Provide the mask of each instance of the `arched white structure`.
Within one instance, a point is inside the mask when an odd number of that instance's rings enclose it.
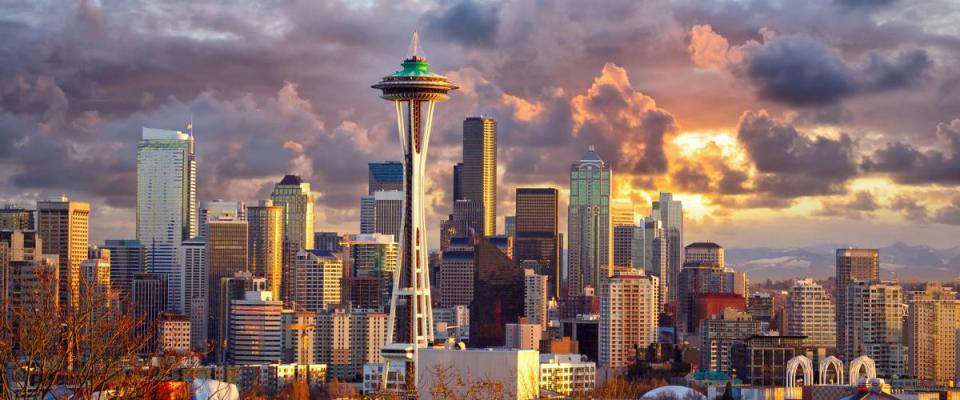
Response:
[[[863,355],[851,361],[850,366],[850,371],[848,377],[850,385],[859,385],[859,378],[861,370],[865,369],[866,379],[873,379],[877,377],[875,362],[870,357]]]
[[[796,387],[796,379],[797,369],[801,367],[803,368],[803,385],[808,386],[814,384],[813,377],[814,377],[813,366],[811,359],[803,355],[799,355],[787,361],[786,372],[786,387]]]
[[[842,361],[833,355],[820,360],[819,366],[819,385],[831,384],[842,385],[844,382],[844,370]],[[836,382],[827,382],[827,372],[831,367],[835,370]]]

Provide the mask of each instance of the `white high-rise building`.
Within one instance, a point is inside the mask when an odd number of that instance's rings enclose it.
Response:
[[[546,326],[549,321],[547,315],[547,303],[548,277],[545,275],[538,275],[531,269],[525,269],[524,272],[524,313],[527,319],[533,324],[538,324],[542,328]]]
[[[886,378],[903,377],[905,372],[907,349],[904,345],[903,333],[905,313],[903,287],[891,281],[869,280],[871,281],[854,281],[847,285],[845,292],[846,309],[844,348],[840,349],[846,360],[851,360],[864,354],[874,360],[878,377]]]
[[[343,277],[341,260],[329,251],[319,250],[304,250],[297,253],[296,270],[296,304],[306,310],[319,313],[329,306],[339,304],[341,300],[341,281]]]
[[[802,279],[795,282],[791,289],[786,303],[787,321],[787,335],[807,336],[804,342],[805,346],[835,348],[837,344],[836,335],[836,309],[829,295],[823,287],[811,279]]]
[[[206,351],[207,347],[208,305],[208,289],[209,291],[206,238],[201,237],[183,242],[181,247],[184,270],[184,289],[185,313],[189,318],[191,331],[190,336],[191,349],[195,351]]]
[[[271,291],[246,291],[243,300],[231,300],[229,323],[228,356],[229,362],[234,365],[263,364],[277,363],[282,357],[282,321],[281,316],[282,302],[273,299]]]
[[[147,128],[143,128],[142,138],[138,143],[137,168],[137,221],[136,226],[137,240],[145,247],[147,254],[147,271],[165,274],[168,281],[167,310],[174,313],[183,313],[185,307],[183,297],[183,271],[180,257],[180,246],[184,240],[198,236],[198,215],[196,195],[196,159],[193,136],[184,132]]]
[[[679,282],[679,274],[684,263],[683,232],[683,210],[682,203],[678,200],[673,200],[673,194],[662,192],[659,196],[659,200],[652,203],[652,218],[662,222],[663,238],[667,241],[666,248],[667,252],[666,256],[667,270],[665,275],[661,276],[661,284],[665,286],[669,302],[675,302],[678,294],[676,288]]]
[[[635,345],[644,348],[656,341],[659,315],[659,302],[657,298],[659,280],[655,277],[644,274],[638,271],[618,271],[610,278],[605,280],[601,286],[600,297],[599,352],[598,366],[605,368],[614,369],[627,367],[633,360]]]

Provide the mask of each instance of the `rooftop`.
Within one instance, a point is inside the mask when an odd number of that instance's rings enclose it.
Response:
[[[298,185],[302,183],[303,183],[303,179],[296,175],[285,175],[279,184],[284,185]]]

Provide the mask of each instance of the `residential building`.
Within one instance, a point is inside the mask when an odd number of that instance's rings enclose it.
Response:
[[[543,327],[539,324],[531,322],[525,318],[521,318],[517,323],[508,323],[505,327],[505,348],[524,350],[538,350],[543,333]]]
[[[633,252],[634,248],[634,237],[638,227],[631,225],[625,225],[621,224],[613,227],[612,240],[612,260],[614,269],[623,268],[635,268]]]
[[[862,355],[866,355],[875,361],[878,377],[891,378],[904,376],[906,371],[907,353],[903,333],[905,313],[903,288],[894,282],[874,280],[871,281],[855,281],[847,285],[845,292],[845,326],[843,345],[840,350],[844,360],[851,360]]]
[[[463,163],[461,181],[462,192],[464,199],[474,201],[478,203],[482,213],[479,234],[490,236],[496,234],[497,176],[497,125],[495,120],[486,116],[466,118],[463,123]]]
[[[548,354],[540,353],[540,387],[541,391],[553,392],[565,396],[574,396],[586,394],[596,387],[597,364],[588,360],[585,356],[578,354]]]
[[[44,254],[58,255],[59,259],[59,300],[61,305],[65,305],[75,311],[79,305],[81,272],[80,267],[81,262],[87,258],[89,242],[89,226],[90,204],[70,200],[65,196],[58,198],[37,202],[37,233],[42,241]]]
[[[343,276],[341,259],[329,252],[318,250],[302,250],[297,255],[295,280],[296,284],[295,295],[296,305],[305,310],[319,313],[329,306],[341,303],[341,280]]]
[[[524,316],[533,324],[537,324],[545,329],[549,321],[547,313],[548,297],[548,287],[549,285],[547,276],[536,274],[532,269],[524,269]]]
[[[344,380],[354,381],[362,378],[363,366],[369,363],[382,363],[381,349],[386,342],[386,334],[387,314],[360,310],[351,310],[345,305],[335,305],[317,314],[317,329],[315,349],[315,359],[320,363],[327,365],[329,376]]]
[[[148,272],[165,274],[168,282],[167,307],[170,312],[182,313],[184,306],[182,295],[182,270],[179,258],[181,241],[198,236],[199,225],[196,180],[197,174],[197,163],[193,133],[149,128],[142,128],[142,138],[137,145],[137,198],[136,239],[145,247],[147,256],[146,268]]]
[[[36,211],[27,209],[13,204],[8,204],[0,208],[0,231],[11,231],[15,230],[28,231],[32,231],[36,230],[35,219]]]
[[[837,308],[837,342],[839,350],[849,348],[845,342],[846,338],[845,334],[847,330],[846,325],[848,319],[846,315],[846,289],[849,284],[855,281],[879,280],[879,249],[863,249],[847,248],[836,250],[836,288],[835,297]]]
[[[164,313],[160,315],[159,328],[159,348],[162,352],[183,354],[191,351],[191,332],[190,319],[186,316]]]
[[[786,303],[787,325],[786,334],[794,336],[804,336],[804,346],[813,347],[837,348],[836,328],[837,324],[836,308],[830,296],[823,287],[810,278],[796,281],[790,289]]]
[[[753,320],[750,314],[730,308],[728,308],[702,321],[700,329],[700,360],[699,369],[703,371],[718,371],[732,374],[734,366],[733,353],[735,346],[743,344],[746,339],[762,333],[762,322]],[[783,364],[789,359],[782,359]]]
[[[316,330],[317,324],[316,313],[308,311],[300,310],[285,309],[281,311],[281,317],[283,329],[282,334],[282,357],[284,363],[291,363],[303,365],[315,363],[315,353],[314,348],[316,340]]]
[[[765,328],[768,328],[773,319],[776,309],[775,300],[769,293],[761,292],[751,294],[747,301],[746,310],[754,319],[762,322]],[[734,294],[743,297],[738,293],[734,290]]]
[[[604,279],[600,292],[599,357],[597,366],[613,370],[625,368],[633,361],[634,349],[638,346],[643,349],[657,340],[657,332],[659,313],[657,294],[658,279],[638,271],[618,271],[608,279]]]
[[[591,145],[578,162],[572,164],[570,172],[570,193],[568,215],[568,275],[568,289],[570,295],[581,295],[586,287],[598,288],[602,277],[609,276],[609,262],[611,249],[610,244],[612,231],[610,224],[610,195],[612,187],[612,173],[609,165],[603,161]]]
[[[912,292],[909,299],[907,333],[909,349],[908,362],[908,374],[916,379],[921,385],[952,386],[956,382],[957,370],[957,344],[960,325],[960,302],[955,291],[938,283],[927,283],[923,291]]]

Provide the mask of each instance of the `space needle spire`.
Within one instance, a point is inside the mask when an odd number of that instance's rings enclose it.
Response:
[[[427,250],[424,193],[426,157],[436,102],[447,100],[449,91],[459,89],[444,76],[432,72],[420,46],[418,33],[414,32],[406,59],[402,63],[402,69],[385,77],[371,87],[381,91],[380,97],[394,103],[398,125],[398,131],[403,154],[404,190],[403,211],[400,238],[400,266],[395,270],[387,330],[387,341],[381,352],[385,360],[384,373],[381,384],[386,385],[390,362],[406,362],[408,382],[417,382],[415,375],[418,350],[430,345],[434,340]]]

